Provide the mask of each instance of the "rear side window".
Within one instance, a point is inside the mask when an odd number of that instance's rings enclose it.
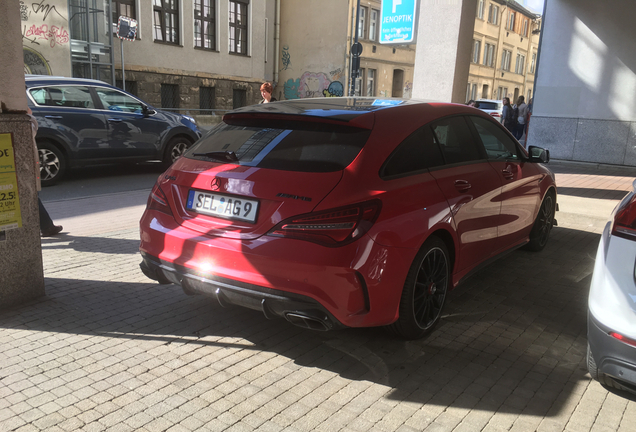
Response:
[[[327,124],[304,129],[296,122],[294,128],[270,128],[230,125],[222,123],[211,131],[186,153],[186,157],[216,162],[230,161],[240,165],[281,170],[311,172],[328,172],[342,170],[351,163],[363,147],[370,134],[370,130],[353,128],[332,128]],[[223,156],[233,151],[236,159]]]
[[[464,118],[458,116],[443,119],[435,122],[431,125],[436,141],[439,145],[444,157],[446,164],[452,164],[468,162],[482,159],[481,154],[478,147],[474,141],[469,128]]]
[[[93,101],[88,87],[82,86],[51,86],[41,88],[29,89],[30,94],[38,105],[42,106],[63,107],[86,108],[94,108]]]
[[[380,172],[381,177],[388,177],[405,175],[420,172],[429,168],[444,165],[444,159],[439,147],[436,143],[432,132],[429,126],[425,126],[412,134],[403,141],[389,157]]]
[[[487,155],[489,159],[519,159],[517,147],[513,141],[499,126],[488,120],[478,117],[471,116],[470,119],[473,123],[485,148]]]

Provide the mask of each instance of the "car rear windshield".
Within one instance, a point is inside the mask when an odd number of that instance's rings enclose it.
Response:
[[[293,128],[275,128],[229,125],[223,122],[213,129],[194,145],[184,156],[190,158],[215,162],[226,162],[248,166],[281,170],[309,172],[329,172],[342,170],[352,162],[366,143],[371,131],[366,129],[350,128],[327,124],[315,124],[304,127],[295,121]]]
[[[479,101],[479,107],[480,109],[491,110],[496,110],[500,109],[500,104],[495,102],[487,102]]]

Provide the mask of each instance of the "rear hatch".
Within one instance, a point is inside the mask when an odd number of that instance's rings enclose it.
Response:
[[[175,163],[162,179],[161,187],[171,204],[176,221],[187,228],[205,235],[248,240],[264,235],[283,219],[311,212],[335,187],[341,179],[343,171],[360,153],[370,134],[369,126],[356,123],[319,119],[303,116],[246,116],[234,115],[213,129],[200,140],[181,158]]]

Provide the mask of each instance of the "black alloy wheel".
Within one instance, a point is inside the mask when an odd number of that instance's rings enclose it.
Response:
[[[430,333],[440,319],[450,283],[450,262],[448,250],[444,242],[435,236],[427,240],[415,259],[408,273],[402,294],[398,320],[390,327],[398,336],[409,340],[421,338]]]
[[[530,235],[530,240],[525,249],[533,251],[541,251],[547,244],[552,227],[554,223],[555,208],[554,197],[552,193],[548,193],[544,199],[539,211]]]

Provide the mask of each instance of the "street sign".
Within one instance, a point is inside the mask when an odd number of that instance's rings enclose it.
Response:
[[[120,39],[124,39],[130,41],[134,41],[136,34],[138,25],[136,20],[128,17],[123,16],[119,16],[118,21],[117,31],[117,35]]]
[[[352,44],[351,49],[351,54],[354,56],[360,56],[363,50],[363,47],[361,43],[360,42],[356,42]]]
[[[406,44],[415,42],[417,11],[417,0],[382,0],[381,10],[380,31],[380,44]]]

